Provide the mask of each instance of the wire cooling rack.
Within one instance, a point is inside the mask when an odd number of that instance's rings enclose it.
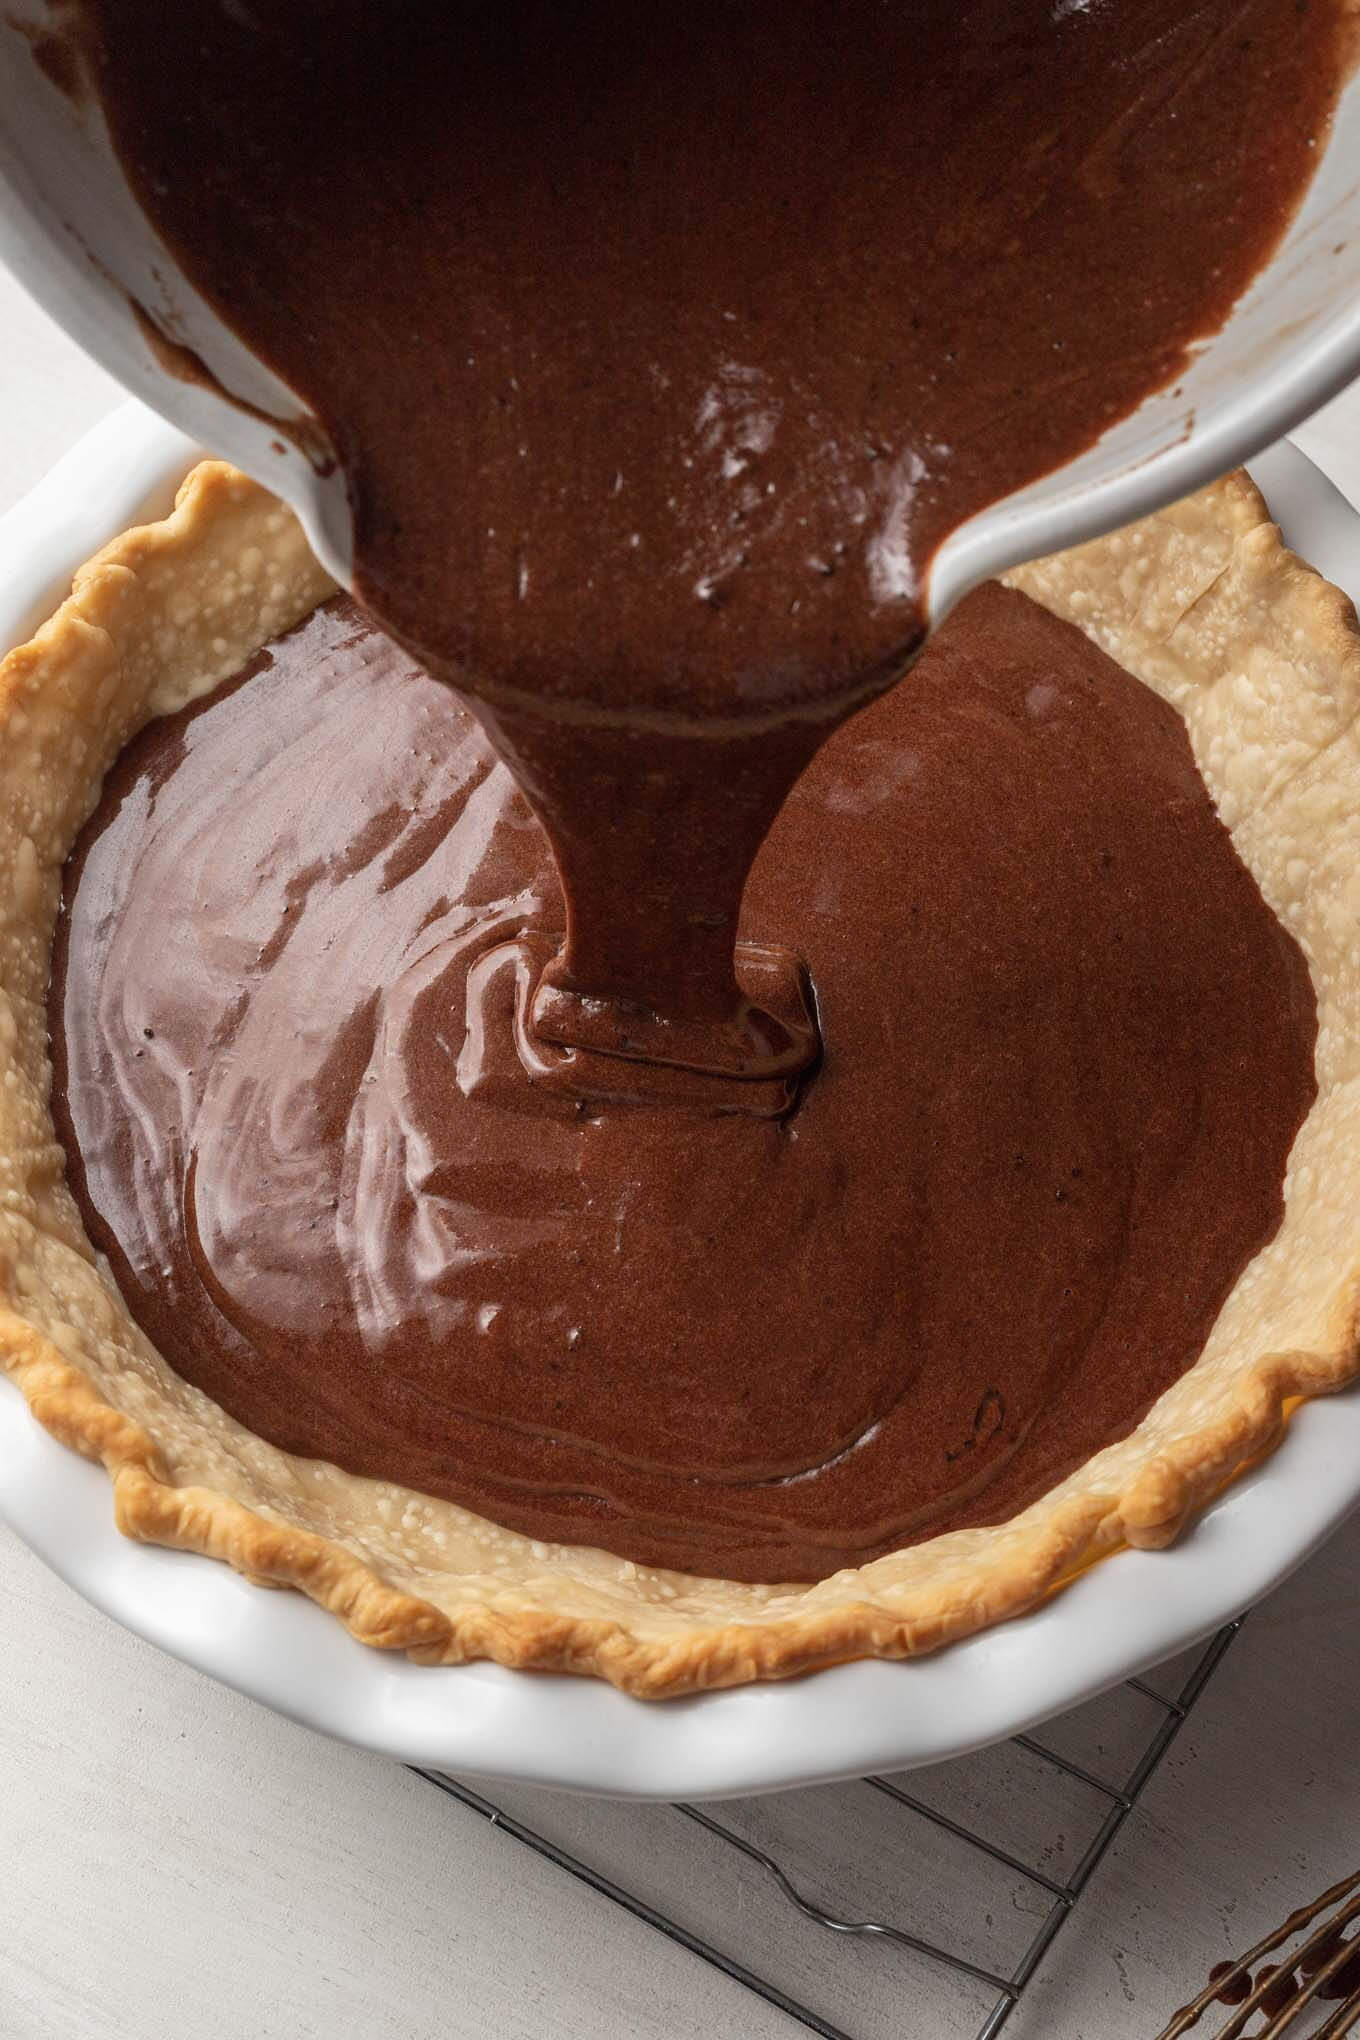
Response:
[[[1234,1622],[1209,1643],[1029,1734],[954,1762],[922,1770],[712,1806],[610,1802],[515,1786],[477,1789],[436,1771],[417,1775],[826,2040],[900,2040],[906,2032],[944,2040],[993,2040],[1002,2032],[1093,1874],[1176,1738],[1240,1626]]]

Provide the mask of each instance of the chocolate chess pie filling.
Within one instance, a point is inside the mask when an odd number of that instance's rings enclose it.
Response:
[[[1314,999],[1307,970],[1215,816],[1179,715],[1078,632],[1021,594],[989,585],[954,614],[905,686],[866,708],[821,749],[775,823],[747,887],[738,953],[754,982],[780,944],[802,958],[824,1049],[780,1115],[714,1111],[708,1099],[579,1096],[567,1053],[535,1043],[524,1014],[535,962],[560,939],[563,899],[544,834],[472,717],[339,597],[275,643],[218,696],[149,725],[118,761],[68,867],[51,996],[56,1114],[86,1225],[140,1325],[177,1372],[274,1445],[457,1502],[535,1538],[596,1545],[643,1563],[736,1580],[813,1580],[935,1533],[1012,1516],[1137,1422],[1198,1355],[1230,1288],[1277,1227],[1289,1147],[1313,1098]]]

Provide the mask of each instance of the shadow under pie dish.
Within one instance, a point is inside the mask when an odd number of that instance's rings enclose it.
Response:
[[[1076,620],[1184,716],[1194,754],[1245,866],[1304,954],[1318,1015],[1316,1104],[1301,1095],[1282,1224],[1211,1315],[1202,1356],[1176,1359],[1172,1386],[1103,1439],[998,1528],[979,1519],[798,1588],[690,1576],[591,1547],[507,1532],[445,1500],[288,1455],[252,1433],[160,1362],[88,1255],[40,1101],[46,1090],[42,996],[61,869],[106,770],[149,712],[174,715],[186,699],[230,677],[329,593],[284,512],[229,470],[205,468],[188,484],[173,519],[116,543],[81,579],[71,605],[5,668],[11,780],[4,805],[19,917],[4,976],[14,1024],[4,1102],[11,1191],[3,1216],[9,1294],[5,1360],[48,1428],[110,1465],[122,1524],[136,1534],[225,1556],[251,1575],[303,1586],[365,1639],[445,1662],[482,1654],[513,1664],[596,1671],[637,1693],[671,1693],[804,1669],[840,1658],[922,1650],[1028,1606],[1085,1559],[1119,1542],[1163,1543],[1194,1506],[1275,1435],[1287,1397],[1337,1385],[1354,1371],[1346,1208],[1352,989],[1348,988],[1355,666],[1350,606],[1284,552],[1251,486],[1238,477],[1144,526],[1014,577],[1022,590]],[[1024,1312],[1020,1269],[1005,1295],[982,1283],[983,1319],[995,1349]],[[970,1411],[984,1405],[984,1373],[959,1386]],[[939,1456],[960,1448],[942,1412]],[[1042,690],[1026,719],[1048,729]],[[1272,1138],[1287,1147],[1287,1100]],[[198,1377],[202,1355],[171,1353]]]

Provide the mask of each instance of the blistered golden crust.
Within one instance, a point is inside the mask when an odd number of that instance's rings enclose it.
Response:
[[[1032,1607],[1088,1562],[1120,1544],[1164,1546],[1208,1497],[1277,1440],[1292,1401],[1336,1388],[1360,1373],[1360,1260],[1351,1238],[1360,1182],[1360,644],[1350,603],[1284,549],[1252,484],[1238,475],[1125,532],[1015,573],[1013,583],[1081,627],[1182,711],[1203,773],[1266,897],[1305,949],[1319,1002],[1318,1098],[1292,1153],[1282,1229],[1236,1284],[1200,1359],[1138,1427],[1009,1524],[940,1537],[814,1585],[757,1587],[649,1570],[597,1551],[534,1543],[443,1502],[281,1453],[251,1435],[173,1373],[137,1329],[82,1232],[49,1113],[45,991],[63,863],[113,758],[143,721],[216,685],[329,591],[291,516],[233,470],[210,463],[187,480],[171,518],[119,538],[78,575],[72,596],[35,639],[0,663],[0,1363],[54,1436],[109,1469],[119,1527],[131,1536],[224,1559],[254,1581],[303,1590],[365,1642],[433,1664],[488,1657],[510,1666],[592,1674],[651,1698],[800,1673],[849,1658],[922,1653]]]

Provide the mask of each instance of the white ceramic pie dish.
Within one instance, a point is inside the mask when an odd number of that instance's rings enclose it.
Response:
[[[1292,1570],[1360,1500],[1360,1389],[1302,1408],[1277,1454],[1234,1485],[1169,1552],[1124,1552],[1098,1565],[1037,1612],[923,1659],[852,1664],[808,1678],[657,1704],[633,1700],[598,1681],[513,1672],[488,1664],[431,1669],[364,1648],[301,1596],[261,1591],[213,1561],[128,1542],[115,1531],[107,1476],[54,1442],[30,1416],[17,1390],[0,1378],[0,1514],[53,1569],[108,1614],[182,1659],[315,1728],[414,1763],[630,1796],[696,1797],[749,1792],[935,1761],[1015,1732],[1178,1650],[1248,1606]],[[75,566],[122,528],[168,508],[176,485],[197,454],[191,442],[133,403],[82,442],[35,492],[0,522],[0,649],[20,640],[56,606]],[[1360,516],[1295,448],[1278,445],[1252,466],[1290,541],[1338,584],[1360,593]]]

